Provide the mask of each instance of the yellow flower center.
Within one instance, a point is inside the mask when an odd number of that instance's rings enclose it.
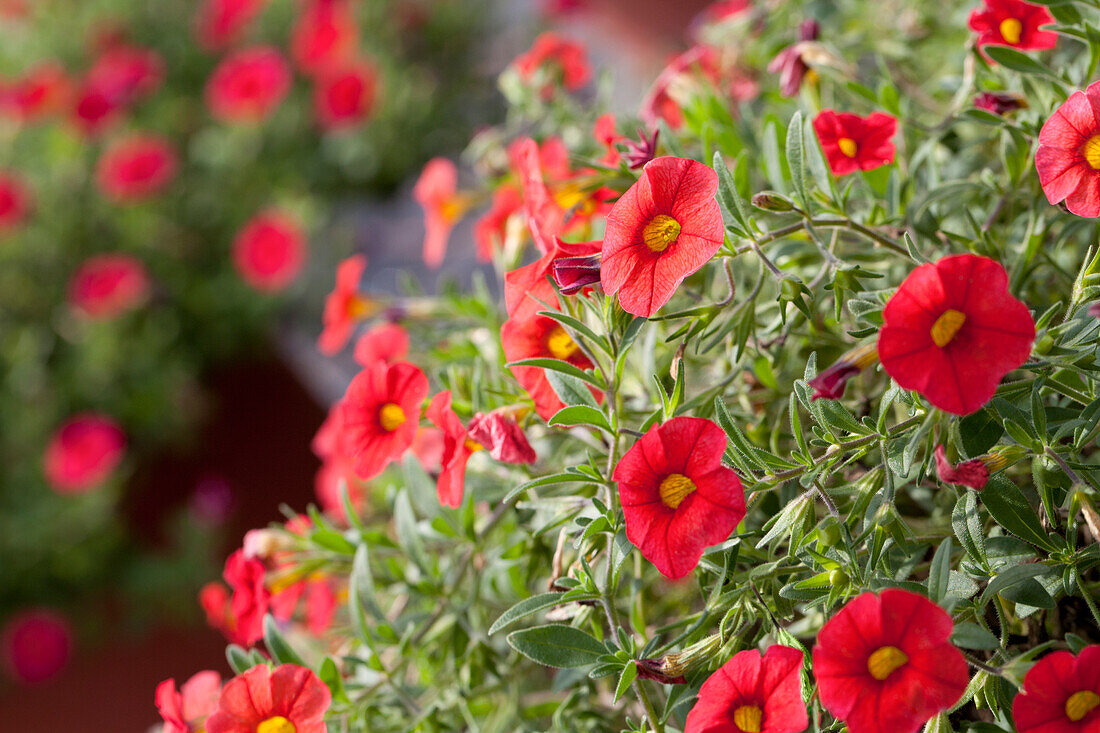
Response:
[[[676,509],[686,497],[696,490],[695,484],[685,475],[673,473],[663,479],[659,487],[659,494],[663,503],[671,509]]]
[[[356,295],[349,298],[346,305],[346,312],[349,318],[356,320],[364,319],[372,315],[377,309],[377,304],[372,300],[364,296]]]
[[[552,194],[553,199],[563,210],[568,211],[584,203],[586,199],[586,193],[583,187],[579,183],[571,182],[563,185],[555,190]]]
[[[962,312],[952,309],[948,309],[938,317],[931,329],[931,335],[933,340],[937,347],[943,348],[953,340],[959,330],[964,324],[966,320],[966,316]]]
[[[470,438],[467,437],[464,442],[465,449],[472,453],[479,451],[484,449],[484,446]]]
[[[1071,695],[1067,700],[1065,704],[1065,711],[1068,718],[1073,722],[1077,722],[1083,719],[1086,715],[1100,704],[1100,695],[1088,690],[1082,690]]]
[[[382,428],[388,432],[393,432],[403,425],[407,420],[404,410],[398,405],[394,403],[386,403],[380,409],[378,415],[379,422]]]
[[[1002,37],[1008,44],[1016,45],[1020,42],[1023,26],[1021,21],[1015,18],[1007,18],[999,23],[999,30]]]
[[[546,338],[546,348],[554,358],[561,360],[567,360],[577,352],[579,347],[561,325],[556,325]]]
[[[857,155],[858,149],[856,142],[850,138],[845,137],[838,140],[838,146],[841,151],[846,157],[853,158]]]
[[[895,670],[908,663],[908,656],[898,648],[891,646],[885,646],[878,649],[869,656],[867,664],[868,670],[874,679],[884,682]]]
[[[681,224],[670,216],[659,213],[645,227],[643,231],[643,240],[646,246],[653,252],[658,253],[662,252],[677,240],[681,231]]]
[[[1100,170],[1100,134],[1091,137],[1085,142],[1081,150],[1086,161],[1093,170]]]
[[[734,713],[734,723],[744,733],[761,733],[762,713],[760,708],[754,705],[744,705],[736,709]]]
[[[296,727],[291,721],[281,716],[274,716],[259,723],[256,728],[256,733],[296,733]]]
[[[458,193],[453,196],[441,202],[438,207],[439,214],[446,222],[453,223],[460,219],[471,207],[473,203],[472,197],[465,194]]]

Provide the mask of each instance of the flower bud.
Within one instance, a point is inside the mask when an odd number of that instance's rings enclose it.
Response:
[[[1019,94],[1008,92],[982,92],[975,97],[973,103],[976,108],[985,110],[1000,116],[1004,116],[1009,113],[1021,109],[1025,109],[1029,106],[1026,98]]]
[[[642,678],[654,680],[664,684],[686,684],[685,673],[696,669],[710,666],[712,658],[722,645],[721,635],[715,634],[704,638],[680,652],[666,655],[660,658],[635,660],[638,676]]]
[[[534,463],[537,459],[536,454],[517,422],[503,411],[494,411],[488,414],[478,413],[472,418],[467,428],[468,437],[481,447],[488,449],[490,454],[495,460],[507,463],[520,464]]]
[[[792,202],[784,196],[775,192],[768,191],[758,193],[752,196],[751,201],[752,205],[763,210],[777,212],[785,212],[794,210],[794,206]]]
[[[840,399],[843,395],[847,381],[866,368],[874,364],[878,358],[877,350],[874,344],[864,344],[844,354],[831,366],[809,381],[808,385],[815,390],[812,399]]]
[[[1026,454],[1026,450],[1019,446],[1007,446],[1003,448],[953,466],[947,459],[945,447],[939,444],[934,451],[938,477],[942,482],[964,486],[981,491],[988,481],[991,473],[1002,470]]]
[[[600,269],[600,256],[581,256],[579,257],[564,257],[555,259],[552,264],[552,275],[562,294],[567,295],[572,295],[589,286],[599,283],[601,278]]]

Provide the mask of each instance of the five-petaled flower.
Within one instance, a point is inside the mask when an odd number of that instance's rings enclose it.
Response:
[[[101,156],[97,164],[96,173],[97,183],[104,196],[117,203],[135,202],[147,199],[163,190],[174,176],[178,165],[176,154],[168,141],[156,136],[144,134],[134,134],[111,145]]]
[[[428,379],[420,369],[406,361],[390,365],[380,362],[376,362],[361,371],[351,382],[340,405],[342,414],[344,438],[347,442],[356,473],[363,481],[372,478],[382,472],[391,461],[397,459],[411,446],[419,424],[421,413],[421,404],[428,394]]]
[[[801,733],[809,724],[806,707],[802,700],[801,681],[803,652],[791,647],[773,644],[762,656],[755,648],[740,652],[716,671],[703,683],[696,703],[687,717],[685,733]]]
[[[503,348],[506,359],[511,362],[537,358],[547,358],[565,361],[583,370],[592,368],[593,364],[561,324],[553,318],[536,314],[532,314],[522,317],[513,317],[504,323],[501,330]],[[512,366],[511,370],[517,380],[530,396],[540,417],[548,421],[565,406],[553,389],[542,368],[533,366]]]
[[[604,291],[609,294],[617,293],[621,306],[630,314],[651,317],[670,299],[682,281],[709,261],[721,246],[725,235],[721,210],[715,198],[719,179],[713,169],[695,160],[662,156],[646,164],[639,179],[614,205],[608,215],[602,251],[601,280]]]
[[[1041,185],[1049,203],[1054,204],[1064,201],[1069,211],[1083,217],[1100,217],[1100,111],[1100,82],[1094,82],[1084,91],[1075,91],[1051,116],[1044,124],[1039,135],[1035,161]]]
[[[268,292],[276,292],[290,285],[301,271],[305,259],[307,245],[305,237],[297,221],[289,215],[276,209],[268,209],[254,216],[237,234],[233,243],[233,262],[238,272],[247,283],[257,290]]]
[[[343,129],[354,126],[370,116],[376,100],[378,83],[376,67],[366,61],[360,61],[333,68],[318,75],[314,90],[314,107],[317,118],[322,127],[329,130]]]
[[[401,325],[391,322],[384,322],[370,329],[361,336],[356,343],[354,350],[354,357],[357,363],[363,366],[368,366],[379,361],[389,364],[403,359],[409,353],[410,341],[408,333]]]
[[[292,664],[282,664],[273,671],[266,665],[259,665],[228,681],[222,691],[216,711],[206,721],[206,733],[325,733],[324,716],[331,703],[331,692],[312,670]]]
[[[357,322],[370,316],[376,310],[376,304],[359,293],[359,285],[367,263],[366,255],[358,254],[341,261],[337,269],[335,287],[326,299],[323,316],[323,330],[318,342],[319,351],[327,355],[332,355],[341,350],[347,343]]]
[[[961,652],[949,641],[953,628],[951,616],[938,606],[920,595],[902,589],[887,589],[878,594],[867,592],[853,599],[824,624],[813,649],[813,666],[821,704],[835,717],[845,722],[852,733],[914,733],[935,714],[952,706],[962,695],[968,683],[967,663]]]
[[[1094,733],[1100,729],[1100,644],[1084,647],[1076,656],[1065,650],[1055,651],[1043,657],[1025,674],[1023,690],[1014,698],[1012,712],[1018,733]]]
[[[62,494],[82,493],[101,485],[118,466],[124,457],[126,446],[125,434],[116,422],[108,416],[98,413],[83,413],[71,417],[57,429],[46,448],[43,458],[45,476],[53,489]]]
[[[843,176],[859,170],[870,170],[892,163],[896,156],[896,148],[892,141],[897,129],[897,119],[883,112],[874,112],[865,118],[852,113],[838,113],[830,109],[824,109],[813,119],[813,126],[832,173],[836,176]]]
[[[983,0],[983,6],[973,10],[969,18],[969,28],[979,34],[976,42],[979,46],[992,45],[1010,46],[1022,50],[1040,50],[1054,48],[1058,39],[1058,34],[1052,31],[1039,30],[1041,26],[1055,24],[1055,18],[1045,6],[1019,0]]]
[[[735,472],[721,463],[727,444],[726,433],[711,420],[692,417],[676,417],[661,425],[655,425],[625,453],[614,470],[613,478],[617,483],[624,514],[627,537],[662,574],[671,579],[682,578],[695,568],[705,548],[725,541],[745,516],[746,506],[743,486]]]
[[[972,414],[990,400],[1003,376],[1027,361],[1035,335],[1035,325],[1027,306],[1009,293],[1007,273],[997,261],[971,254],[961,254],[920,265],[906,278],[886,304],[877,346],[883,369],[903,388],[917,391],[937,408],[959,415]]]
[[[164,721],[162,733],[201,733],[204,729],[204,723],[211,713],[216,709],[222,686],[221,678],[217,671],[205,670],[195,674],[177,689],[175,679],[163,680],[156,688],[155,697],[156,706]]]
[[[218,119],[227,122],[260,122],[277,108],[289,91],[291,83],[291,72],[289,66],[281,53],[273,47],[262,46],[240,50],[225,58],[213,72],[207,82],[206,91],[206,101],[211,114]]]

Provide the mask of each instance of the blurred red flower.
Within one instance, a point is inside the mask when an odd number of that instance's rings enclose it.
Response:
[[[852,733],[914,733],[935,714],[952,706],[962,695],[968,683],[967,663],[962,654],[949,640],[953,627],[951,616],[938,606],[922,596],[900,589],[886,589],[878,595],[867,591],[852,600],[826,622],[820,631],[813,652],[813,667],[822,704],[833,716],[845,722]]]
[[[664,576],[671,579],[682,578],[694,570],[705,548],[725,541],[745,516],[746,506],[742,484],[735,472],[722,464],[722,457],[727,445],[726,433],[711,420],[691,417],[676,417],[663,424],[653,426],[621,458],[613,473],[623,508],[627,537]]]
[[[331,702],[331,692],[312,670],[292,664],[284,664],[275,668],[274,672],[266,665],[259,665],[228,681],[222,691],[217,709],[206,721],[207,733],[323,733],[327,731],[323,718]]]
[[[810,723],[802,698],[801,673],[804,653],[797,649],[780,645],[771,645],[762,656],[757,649],[742,650],[716,671],[703,683],[696,703],[687,716],[685,733],[801,733]]]
[[[126,439],[124,433],[115,421],[106,415],[91,412],[74,415],[57,428],[47,446],[43,458],[45,475],[53,490],[63,494],[83,493],[102,484],[121,462],[126,450]]]
[[[468,434],[470,439],[487,450],[493,459],[500,462],[514,464],[531,464],[538,459],[526,436],[509,409],[502,408],[488,413],[477,413],[471,419],[468,426]]]
[[[407,332],[399,323],[385,322],[370,329],[359,338],[354,348],[354,358],[361,366],[368,366],[377,362],[381,362],[389,364],[403,359],[407,356],[410,346],[410,340]]]
[[[220,594],[210,586],[221,587],[217,584],[209,584],[200,592],[200,603],[206,613],[208,622],[223,633],[230,642],[248,647],[263,638],[263,617],[269,610],[271,594],[264,584],[265,568],[261,561],[246,557],[243,550],[238,549],[227,558],[222,575],[232,592],[231,598],[223,589]],[[215,605],[221,600],[221,608]]]
[[[201,733],[206,719],[216,708],[221,692],[222,682],[218,671],[206,670],[195,674],[177,690],[175,679],[164,680],[156,687],[155,702],[164,724],[162,733]]]
[[[767,66],[769,72],[780,74],[780,91],[784,96],[792,97],[798,94],[805,77],[810,68],[806,61],[807,53],[815,46],[811,43],[817,39],[820,31],[818,23],[812,19],[807,19],[799,25],[799,42],[785,48],[777,54]]]
[[[1002,377],[1028,360],[1035,334],[1034,322],[1026,305],[1009,294],[1007,272],[997,261],[971,254],[961,254],[920,265],[906,278],[886,304],[877,346],[883,368],[901,387],[919,392],[937,408],[959,415],[971,414],[991,399]]]
[[[639,179],[614,205],[608,215],[602,250],[601,281],[605,294],[618,293],[620,305],[630,314],[651,317],[669,300],[682,281],[709,261],[722,245],[725,235],[723,219],[715,194],[718,186],[717,174],[710,167],[691,159],[660,157],[646,164]]]
[[[1035,162],[1042,188],[1049,202],[1054,205],[1064,200],[1069,211],[1079,216],[1093,218],[1100,216],[1100,113],[1100,82],[1094,82],[1084,91],[1075,91],[1051,116],[1041,128]]]
[[[282,290],[295,280],[300,273],[306,256],[307,241],[298,224],[291,216],[275,209],[269,209],[254,216],[237,234],[233,243],[233,261],[238,272],[247,283],[257,290],[271,292]]]
[[[553,32],[545,32],[538,36],[530,49],[516,58],[513,63],[521,79],[526,82],[532,82],[540,70],[546,70],[552,77],[554,82],[560,82],[565,89],[572,91],[582,88],[590,81],[592,73],[584,46],[579,43],[568,40]],[[544,93],[553,88],[553,82],[547,82],[542,88]]]
[[[0,171],[0,236],[13,231],[20,227],[25,219],[32,205],[33,196],[27,185],[22,178],[8,172]]]
[[[68,104],[72,89],[72,83],[60,62],[49,60],[36,65],[12,82],[5,92],[5,103],[22,121],[32,121],[61,111]]]
[[[227,122],[258,122],[263,120],[279,106],[289,90],[292,81],[290,68],[282,55],[277,49],[267,46],[259,46],[238,51],[226,57],[215,69],[207,81],[205,94],[207,106],[214,117]]]
[[[248,26],[263,9],[268,0],[204,0],[196,12],[194,26],[195,37],[201,47],[207,50],[219,50],[237,41],[243,34]]]
[[[1010,92],[982,92],[975,96],[973,103],[975,107],[998,115],[1003,116],[1020,109],[1025,109],[1029,106],[1026,98],[1021,94]]]
[[[813,119],[813,127],[833,175],[840,176],[860,170],[870,170],[892,163],[896,156],[896,149],[892,141],[897,129],[897,119],[887,114],[876,111],[865,118],[849,113],[837,113],[830,109],[824,109]]]
[[[353,8],[348,0],[303,0],[302,9],[291,33],[291,55],[298,67],[308,75],[323,72],[335,66],[345,66],[354,56],[358,42],[357,29]]]
[[[600,159],[600,163],[609,167],[618,167],[621,156],[615,144],[621,140],[625,140],[624,136],[618,134],[616,127],[616,117],[612,114],[603,114],[595,121],[593,129],[593,136],[598,144],[602,145],[606,150],[605,155]]]
[[[441,505],[457,509],[461,504],[464,490],[464,481],[467,462],[471,454],[483,447],[469,439],[467,431],[460,419],[451,407],[452,400],[450,390],[437,393],[432,399],[427,411],[427,418],[441,430],[443,438],[443,446],[441,470],[437,483],[437,493]]]
[[[413,198],[424,208],[425,220],[425,236],[423,248],[423,260],[430,267],[436,268],[441,265],[446,253],[448,239],[454,226],[469,208],[471,203],[468,196],[457,191],[457,168],[453,162],[445,158],[436,157],[427,163],[413,189]]]
[[[477,247],[477,258],[483,262],[491,262],[495,250],[502,247],[508,235],[507,229],[509,220],[523,208],[523,197],[515,185],[506,183],[499,186],[493,192],[490,208],[476,221],[474,228],[474,236]]]
[[[972,11],[969,20],[969,28],[979,34],[977,42],[978,46],[990,45],[1006,45],[1022,50],[1040,50],[1052,48],[1057,44],[1058,33],[1040,30],[1040,26],[1056,24],[1055,18],[1046,7],[1021,0],[983,0],[983,6]]]
[[[315,477],[315,495],[326,513],[343,521],[347,521],[342,492],[345,486],[349,501],[357,512],[365,508],[366,498],[361,482],[355,472],[354,461],[343,430],[343,415],[338,403],[332,407],[311,443],[312,451],[324,462]]]
[[[72,655],[74,636],[71,625],[66,617],[55,611],[43,608],[35,608],[16,613],[6,621],[0,634],[0,655],[8,675],[18,681],[32,684],[46,681],[56,676],[68,663]]]
[[[814,391],[811,400],[824,399],[838,400],[842,398],[848,381],[873,364],[878,360],[877,350],[874,344],[864,344],[847,352],[840,357],[830,366],[811,379],[807,383]]]
[[[549,358],[565,361],[581,369],[589,369],[593,367],[592,363],[561,325],[550,317],[533,314],[510,318],[502,325],[501,334],[504,353],[508,362],[537,358]],[[516,379],[533,400],[537,413],[547,422],[565,406],[554,391],[546,377],[544,369],[530,366],[513,366],[511,370]]]
[[[162,191],[174,177],[177,167],[177,157],[170,143],[165,139],[151,135],[138,133],[129,136],[113,144],[100,156],[96,170],[96,181],[103,195],[117,203],[135,202],[147,199]]]
[[[1064,650],[1055,651],[1041,658],[1026,674],[1022,691],[1013,700],[1012,714],[1019,733],[1094,733],[1100,729],[1100,645],[1089,645],[1076,655]]]
[[[352,380],[341,403],[344,438],[347,442],[357,475],[365,481],[381,473],[390,462],[398,458],[411,446],[419,424],[422,403],[428,393],[428,380],[422,371],[412,364],[401,362],[390,365],[377,362],[365,368]]]
[[[98,91],[115,106],[124,107],[140,98],[151,94],[162,85],[165,75],[165,65],[163,59],[156,51],[119,42],[110,46],[101,53],[85,76],[83,82],[84,88]]]
[[[150,281],[144,264],[135,257],[118,253],[110,253],[87,258],[75,271],[69,283],[69,300],[73,307],[88,317],[94,319],[110,319],[139,306],[147,300],[151,291]]]
[[[362,61],[345,65],[320,74],[315,82],[314,95],[314,107],[317,118],[322,127],[329,130],[342,129],[356,125],[369,117],[373,111],[377,95],[378,80],[376,70],[372,64]]]
[[[367,261],[365,255],[359,254],[348,258],[341,262],[337,269],[335,288],[326,299],[323,316],[324,327],[318,342],[319,349],[323,354],[330,355],[337,353],[347,344],[356,323],[371,314],[375,307],[373,303],[359,294],[359,284],[366,267]]]

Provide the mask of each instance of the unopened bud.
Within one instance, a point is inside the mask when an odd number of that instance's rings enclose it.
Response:
[[[866,344],[855,348],[841,356],[834,364],[809,381],[808,385],[814,389],[813,400],[822,399],[840,399],[843,395],[847,381],[878,360],[876,344]]]
[[[786,212],[794,210],[794,206],[792,202],[784,196],[775,192],[766,191],[755,194],[751,197],[751,204],[757,208],[767,211],[780,212]]]
[[[579,257],[565,257],[555,259],[552,264],[552,276],[562,294],[567,295],[572,295],[591,285],[598,284],[601,278],[600,271],[600,256],[581,256]]]

